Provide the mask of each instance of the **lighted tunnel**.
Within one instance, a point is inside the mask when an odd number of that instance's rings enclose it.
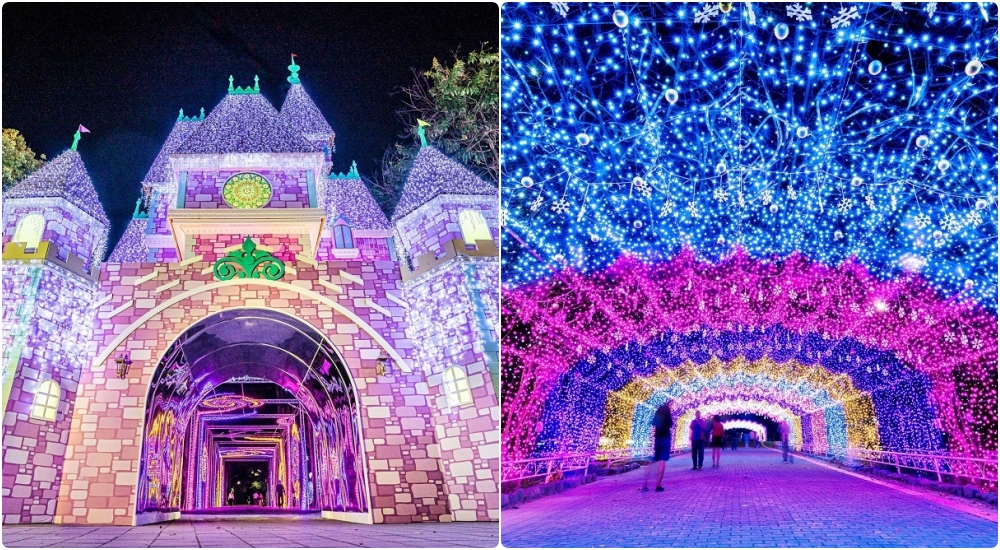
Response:
[[[995,326],[981,310],[939,300],[917,281],[876,282],[855,264],[832,268],[812,264],[799,256],[784,262],[763,263],[738,254],[713,267],[684,254],[669,262],[653,266],[625,258],[604,272],[586,275],[567,273],[558,278],[505,293],[505,363],[504,452],[511,458],[626,447],[647,448],[652,412],[667,399],[672,400],[676,424],[674,445],[686,447],[686,429],[695,408],[705,414],[751,413],[787,423],[793,428],[792,442],[822,451],[847,447],[907,451],[947,451],[975,455],[995,448],[996,393],[987,382],[996,372],[988,351],[968,344],[974,341],[996,341]],[[970,377],[986,378],[987,383],[969,388]],[[963,338],[945,338],[948,333],[961,333]]]

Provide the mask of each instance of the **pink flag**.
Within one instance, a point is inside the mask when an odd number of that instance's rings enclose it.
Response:
[[[90,131],[81,124],[79,127],[78,131],[82,133],[90,133]]]
[[[293,53],[292,52],[291,57],[297,57],[297,54]]]

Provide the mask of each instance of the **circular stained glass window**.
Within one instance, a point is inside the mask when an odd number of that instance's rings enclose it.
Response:
[[[224,201],[233,208],[244,209],[260,208],[270,201],[272,194],[272,189],[267,180],[258,174],[248,173],[242,173],[231,176],[224,184],[222,193]]]

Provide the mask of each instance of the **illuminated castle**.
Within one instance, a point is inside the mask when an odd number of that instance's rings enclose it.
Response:
[[[134,525],[177,518],[188,512],[247,504],[249,482],[266,506],[322,513],[323,517],[366,523],[497,520],[498,514],[498,202],[496,189],[431,147],[424,146],[414,162],[392,220],[386,218],[353,167],[348,173],[331,173],[334,131],[299,82],[293,59],[289,93],[278,111],[259,92],[259,86],[234,87],[210,113],[179,117],[144,180],[132,221],[104,264],[109,223],[76,144],[6,194],[3,207],[4,431],[3,521]]]

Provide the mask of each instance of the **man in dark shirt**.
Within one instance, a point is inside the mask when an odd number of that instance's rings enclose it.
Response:
[[[665,402],[655,412],[651,425],[653,445],[653,461],[658,463],[658,472],[655,492],[663,492],[662,481],[666,461],[669,460],[671,444],[670,434],[673,423],[669,402]],[[648,492],[648,478],[651,467],[647,472],[641,491]]]
[[[690,434],[692,453],[693,466],[692,470],[701,470],[704,460],[705,438],[708,432],[705,422],[702,420],[700,411],[696,411],[696,417],[692,422],[690,428]]]

